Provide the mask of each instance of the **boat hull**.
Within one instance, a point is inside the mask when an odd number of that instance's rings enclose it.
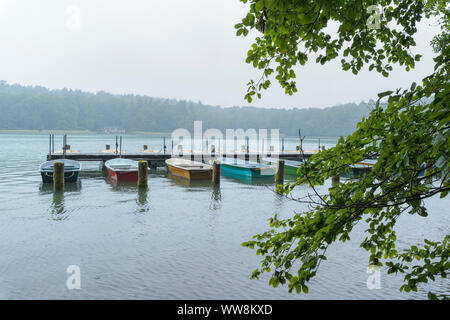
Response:
[[[221,165],[221,171],[223,175],[225,175],[238,178],[240,177],[245,178],[249,178],[253,179],[258,178],[265,178],[270,177],[274,175],[274,170],[271,168],[249,168],[230,165],[223,163]]]
[[[121,182],[130,182],[137,181],[138,179],[138,171],[118,171],[107,168],[110,178],[116,181]]]
[[[285,165],[284,168],[284,173],[287,175],[299,176],[301,175],[297,173],[298,167],[291,166],[287,165]]]
[[[41,174],[42,180],[45,183],[53,183],[53,174],[54,166],[56,162],[62,162],[64,165],[64,182],[76,182],[78,179],[79,173],[81,169],[81,164],[76,161],[68,159],[59,159],[57,160],[53,160],[47,161],[41,164],[39,170]]]
[[[297,171],[302,163],[297,161],[287,160],[285,160],[284,167],[284,175],[297,176],[297,177],[301,176]],[[273,165],[277,165],[279,159],[268,158],[264,158],[263,161],[266,163]]]
[[[189,170],[185,170],[181,168],[176,167],[169,164],[167,164],[168,169],[171,174],[175,176],[191,180],[208,180],[212,179],[212,170],[201,170],[203,171],[197,170],[193,171]]]
[[[75,182],[77,182],[79,174],[79,171],[74,171],[70,172],[64,172],[64,181],[68,183]],[[43,183],[53,183],[53,172],[41,172],[41,175]]]

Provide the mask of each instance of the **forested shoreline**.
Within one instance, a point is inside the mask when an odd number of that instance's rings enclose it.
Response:
[[[251,107],[224,107],[204,105],[200,102],[159,98],[131,94],[123,95],[112,94],[105,92],[90,93],[77,90],[62,89],[52,90],[39,86],[23,86],[0,81],[0,130],[59,130],[102,131],[106,128],[122,129],[128,132],[144,131],[149,132],[169,132],[178,128],[192,129],[194,120],[203,120],[203,128],[216,128],[221,130],[241,128],[245,129],[278,128],[283,135],[297,135],[300,127],[303,134],[317,136],[333,136],[348,135],[355,130],[357,122],[369,113],[372,103],[351,103],[327,108],[279,109],[271,109]]]

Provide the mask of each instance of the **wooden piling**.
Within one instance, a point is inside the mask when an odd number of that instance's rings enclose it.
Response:
[[[212,167],[213,169],[212,176],[212,180],[213,184],[219,184],[220,182],[220,171],[221,173],[220,166],[220,162],[216,160],[213,163]]]
[[[165,135],[163,138],[163,152],[165,155],[166,151],[166,146]]]
[[[147,188],[148,186],[148,165],[147,161],[143,160],[140,160],[138,164],[138,179],[137,186],[140,188]]]
[[[54,190],[57,191],[62,191],[64,188],[64,163],[62,162],[57,162],[59,161],[55,162],[54,163],[53,178],[53,182]]]
[[[105,148],[106,150],[110,150],[110,145],[108,144],[106,144]]]
[[[336,187],[339,183],[340,181],[340,176],[338,175],[333,175],[332,178],[332,187]]]
[[[143,150],[148,150],[148,145],[143,145]]]
[[[285,161],[283,160],[279,160],[277,166],[277,170],[275,175],[275,179],[276,185],[283,185],[284,181],[284,167]]]

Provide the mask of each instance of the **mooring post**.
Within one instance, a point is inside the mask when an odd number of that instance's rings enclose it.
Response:
[[[284,181],[284,167],[285,161],[283,160],[278,160],[276,173],[275,178],[276,185],[283,185]]]
[[[122,155],[122,136],[120,136],[120,152],[119,157],[123,156]]]
[[[138,164],[138,179],[137,186],[140,188],[147,188],[148,186],[148,165],[147,161],[143,160],[140,160]]]
[[[62,162],[56,161],[58,162],[54,162],[53,179],[54,190],[57,191],[62,191],[64,188],[64,162]]]
[[[216,160],[215,159],[213,163],[212,180],[213,184],[219,184],[220,182],[220,162]]]
[[[110,150],[110,145],[108,144],[106,144],[105,147],[106,150]]]
[[[148,145],[143,145],[143,150],[147,150],[148,149]]]
[[[65,134],[63,137],[63,158],[65,158],[66,152],[66,148],[67,138]]]
[[[166,146],[165,135],[163,138],[163,151],[165,155],[166,152]]]
[[[339,183],[340,181],[340,176],[338,175],[333,175],[332,178],[332,187],[336,187]]]

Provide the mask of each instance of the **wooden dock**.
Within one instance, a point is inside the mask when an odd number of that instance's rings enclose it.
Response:
[[[274,157],[278,156],[280,159],[291,160],[295,160],[308,159],[313,153],[286,152],[281,152],[278,154],[263,154],[242,153],[216,154],[212,153],[210,154],[206,153],[202,154],[194,153],[156,153],[147,152],[125,153],[121,154],[117,153],[86,153],[79,152],[75,153],[51,153],[47,154],[47,160],[61,159],[63,158],[81,161],[100,161],[104,162],[119,157],[127,159],[140,160],[145,160],[150,164],[163,164],[168,159],[172,157],[177,157],[194,160],[195,159],[199,159],[206,160],[224,157],[229,158],[236,158],[248,160],[251,159],[255,159],[259,160],[264,157]]]
[[[120,157],[125,159],[140,160],[146,160],[151,167],[155,167],[159,165],[165,165],[165,160],[174,157],[200,161],[205,162],[212,159],[224,158],[237,158],[245,160],[255,160],[259,161],[265,157],[275,157],[286,160],[308,160],[316,151],[307,151],[301,152],[299,147],[294,151],[286,151],[283,144],[283,150],[277,153],[268,151],[258,153],[248,149],[248,143],[246,148],[240,152],[236,151],[229,151],[225,153],[214,153],[214,151],[203,151],[203,153],[196,151],[169,151],[166,145],[164,137],[163,147],[160,152],[154,152],[147,150],[147,146],[144,144],[144,150],[140,152],[126,152],[122,150],[122,137],[116,136],[116,140],[115,149],[111,149],[110,145],[106,145],[106,150],[102,152],[92,153],[86,153],[70,150],[70,145],[67,144],[67,136],[63,135],[63,143],[62,151],[55,152],[54,147],[54,135],[50,133],[49,146],[49,151],[46,157],[47,160],[64,159],[62,158],[80,161],[99,161],[104,163],[109,160]]]

